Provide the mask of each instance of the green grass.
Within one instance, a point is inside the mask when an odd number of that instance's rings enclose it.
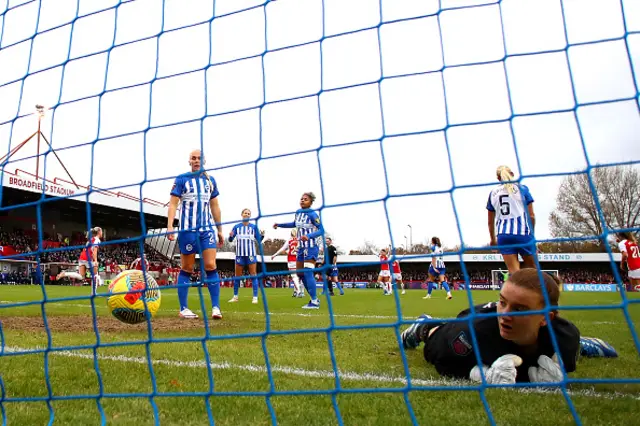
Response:
[[[156,415],[160,424],[193,425],[208,424],[208,409],[218,425],[271,425],[270,404],[280,425],[338,425],[336,406],[345,425],[411,425],[410,406],[419,424],[490,424],[477,389],[453,391],[446,388],[454,383],[444,380],[424,361],[421,350],[406,352],[407,367],[417,389],[404,393],[405,366],[395,331],[405,327],[398,324],[398,309],[406,322],[424,312],[441,317],[453,317],[469,303],[465,292],[455,292],[453,300],[447,301],[439,291],[432,300],[422,300],[423,291],[409,291],[397,301],[374,290],[347,290],[346,296],[331,298],[334,316],[330,318],[326,298],[319,311],[307,312],[299,308],[307,300],[291,298],[289,290],[267,289],[269,316],[264,315],[264,306],[250,304],[250,290],[242,289],[240,304],[224,303],[231,297],[230,289],[222,289],[223,321],[213,322],[202,317],[197,322],[177,319],[177,296],[174,290],[162,291],[162,306],[150,333],[145,324],[130,327],[110,317],[103,297],[95,298],[98,333],[95,329],[86,288],[46,286],[47,298],[85,297],[76,300],[47,302],[44,306],[50,333],[43,327],[42,304],[10,308],[9,303],[42,300],[42,289],[34,286],[2,286],[0,296],[0,316],[6,352],[51,347],[86,346],[72,351],[0,356],[0,374],[4,387],[4,420],[10,425],[47,424],[53,412],[53,424],[99,424],[101,408],[109,425],[154,425]],[[581,359],[572,378],[638,378],[640,359],[621,308],[603,310],[573,310],[560,313],[578,325],[583,335],[604,338],[619,350],[619,359]],[[562,393],[490,389],[484,393],[497,425],[562,425],[575,423]],[[594,385],[573,384],[570,395],[583,424],[628,425],[640,409],[640,386],[635,384],[598,383]],[[620,303],[620,295],[605,293],[564,293],[561,298],[564,305],[614,306]],[[472,294],[474,304],[496,300],[497,292],[477,291]],[[640,304],[630,303],[628,311],[637,330],[640,319]],[[337,393],[329,347],[334,351],[342,392]],[[191,290],[190,306],[201,315],[198,290]],[[209,296],[205,289],[203,301],[210,315]],[[265,353],[272,368],[272,382],[268,375]],[[54,398],[48,403],[47,377]],[[90,347],[100,344],[95,361]],[[386,327],[340,328],[341,326],[382,326]],[[307,395],[291,395],[296,391],[305,391]],[[208,354],[211,369],[204,363]],[[20,398],[41,398],[24,402]],[[139,395],[124,399],[123,394]],[[101,387],[105,397],[98,399]],[[633,293],[630,300],[640,301]],[[337,328],[327,332],[332,323]],[[135,342],[124,346],[115,343]]]

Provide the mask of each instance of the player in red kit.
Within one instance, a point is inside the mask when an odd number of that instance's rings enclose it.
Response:
[[[378,282],[384,290],[384,295],[392,295],[392,285],[390,279],[391,275],[390,270],[389,263],[387,263],[388,259],[388,249],[382,249],[379,254],[379,257],[381,265],[381,269],[378,278]]]
[[[134,270],[138,270],[142,271],[143,269],[146,270],[148,269],[148,261],[146,255],[142,255],[144,256],[141,258],[140,257],[134,260],[131,264],[129,269]]]
[[[296,264],[298,247],[297,232],[295,228],[291,232],[291,237],[275,254],[271,256],[272,260],[282,252],[287,251],[287,256],[288,268],[291,272],[291,276],[294,283],[294,292],[292,297],[297,297],[301,298],[305,296],[304,288],[301,284],[297,275],[294,271],[296,270]]]
[[[401,294],[405,294],[405,286],[402,277],[401,269],[398,260],[394,260],[392,263],[393,278],[396,282],[400,284],[402,290]]]
[[[622,255],[621,264],[621,269],[628,270],[628,275],[630,282],[634,287],[640,284],[640,249],[633,233],[629,232],[626,232],[617,234],[617,241],[619,249]]]

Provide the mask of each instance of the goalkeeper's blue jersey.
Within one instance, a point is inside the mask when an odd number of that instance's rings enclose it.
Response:
[[[197,231],[207,231],[212,230],[215,225],[210,207],[210,200],[218,196],[219,194],[218,188],[215,180],[204,173],[196,174],[190,172],[178,176],[175,180],[170,194],[180,198],[179,209],[179,229],[182,231],[186,230]]]

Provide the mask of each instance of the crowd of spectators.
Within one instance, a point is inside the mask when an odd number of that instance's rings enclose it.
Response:
[[[83,246],[86,242],[85,232],[78,231],[65,236],[58,233],[53,235],[45,233],[43,237],[43,247],[55,246],[54,250],[41,253],[40,263],[63,263],[76,264],[81,248],[63,249],[72,246]],[[99,249],[99,263],[107,267],[108,272],[117,265],[129,265],[140,256],[140,246],[138,242],[115,244],[104,244]],[[9,246],[17,253],[30,253],[38,250],[38,234],[36,230],[16,228],[10,231],[0,226],[0,246]],[[559,270],[560,280],[566,283],[614,283],[615,279],[610,269],[604,270]],[[148,262],[148,269],[164,275],[165,272],[176,273],[178,265],[150,247],[145,245],[145,252]],[[10,271],[0,271],[0,284],[11,283],[27,283],[31,281],[33,273],[26,265]],[[349,270],[341,269],[340,274],[340,281],[376,283],[378,272],[370,270]],[[426,269],[415,265],[407,265],[403,270],[403,280],[425,282],[428,278]],[[470,269],[467,272],[471,282],[492,282],[491,270]],[[450,268],[446,277],[448,282],[458,282],[466,280],[461,270]],[[280,286],[284,280],[289,280],[288,274],[268,276],[265,280],[275,286]],[[235,273],[231,270],[220,269],[219,274],[228,286]],[[35,255],[27,255],[27,260],[35,260]],[[198,279],[198,271],[193,278]],[[172,282],[167,276],[167,284]],[[627,274],[621,274],[625,279]]]
[[[84,246],[87,241],[83,232],[77,231],[66,237],[60,234],[52,235],[45,233],[42,240],[47,251],[40,253],[40,264],[59,263],[76,264],[82,248],[65,248],[75,246]],[[9,231],[0,226],[0,247],[10,247],[15,254],[25,253],[24,260],[36,261],[36,256],[32,254],[39,249],[37,230],[25,230],[17,228]],[[100,265],[108,266],[123,265],[127,267],[140,256],[140,245],[136,242],[108,244],[101,245],[98,255]],[[35,277],[35,269],[24,266],[20,266],[11,270],[0,271],[0,284],[13,284],[30,283]],[[160,272],[176,265],[161,254],[150,247],[145,245],[145,252],[148,262],[148,270]],[[46,281],[51,281],[51,277],[55,277],[61,267],[52,265],[42,272]]]

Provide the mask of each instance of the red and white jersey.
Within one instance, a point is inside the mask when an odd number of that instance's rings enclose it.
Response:
[[[625,239],[618,244],[619,250],[627,253],[627,264],[629,271],[632,271],[640,269],[640,250],[637,244],[631,241]]]
[[[140,258],[136,258],[132,263],[130,269],[141,270],[143,270],[143,260]]]
[[[381,266],[381,270],[389,270],[389,264],[384,262],[387,262],[388,258],[388,256],[384,255],[381,254],[379,257],[380,258]]]
[[[401,274],[401,271],[399,263],[396,259],[395,261],[392,262],[393,273],[396,274]]]
[[[287,258],[288,262],[296,262],[297,258],[297,254],[298,246],[299,243],[297,239],[293,238],[295,239],[290,239],[287,243]]]
[[[88,261],[90,255],[89,248],[82,250],[79,259],[80,260]],[[100,238],[96,237],[92,237],[90,241],[90,242],[87,243],[87,248],[90,244],[94,245],[90,248],[95,248],[97,251],[98,247],[97,244],[100,244]]]

